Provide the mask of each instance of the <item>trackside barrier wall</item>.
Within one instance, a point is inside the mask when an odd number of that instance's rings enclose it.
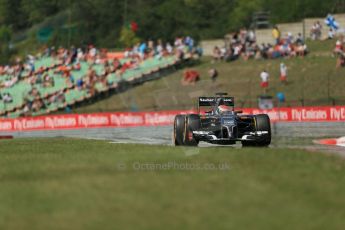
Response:
[[[174,120],[175,115],[180,114],[191,113],[194,111],[179,111],[142,112],[123,112],[105,113],[83,114],[53,115],[34,117],[11,119],[0,119],[0,132],[14,132],[23,131],[46,130],[81,129],[86,128],[106,128],[129,127],[152,126],[159,126],[172,125]],[[265,113],[269,115],[273,123],[276,122],[345,122],[345,106],[337,106],[335,107],[309,107],[287,108],[282,108],[269,110],[249,109],[243,109],[243,114],[258,114]]]

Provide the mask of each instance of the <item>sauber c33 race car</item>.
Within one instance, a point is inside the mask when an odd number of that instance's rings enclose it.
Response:
[[[269,116],[265,114],[253,115],[240,115],[243,111],[234,111],[234,97],[227,97],[227,93],[219,93],[214,97],[200,97],[198,103],[198,114],[177,115],[174,120],[173,143],[177,146],[197,146],[201,140],[212,144],[227,145],[232,145],[239,141],[241,142],[243,146],[256,146],[265,147],[270,145],[271,141],[271,129]]]

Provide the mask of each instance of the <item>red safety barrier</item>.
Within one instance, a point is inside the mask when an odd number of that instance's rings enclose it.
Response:
[[[72,129],[110,127],[128,127],[151,126],[157,126],[172,125],[175,115],[179,114],[192,113],[192,111],[161,111],[159,112],[128,112],[106,113],[84,114],[51,115],[35,117],[8,119],[0,119],[0,132],[26,131],[41,130]],[[269,110],[249,109],[243,109],[243,114],[258,114],[265,113],[269,115],[272,122],[334,122],[345,121],[345,106],[338,106],[336,107],[311,107],[289,108],[282,108]]]
[[[110,59],[120,59],[124,58],[124,52],[108,52],[107,54],[107,58]]]
[[[187,111],[164,111],[160,112],[132,112],[110,113],[80,114],[56,115],[51,115],[34,117],[11,119],[0,119],[0,131],[22,131],[45,130],[68,129],[96,128],[107,127],[127,127],[150,126],[158,126],[169,125],[173,122],[175,115],[189,112]]]
[[[328,122],[345,121],[345,106],[336,106],[334,107],[306,107],[284,108],[278,108],[270,110],[263,110],[253,109],[246,111],[252,114],[267,113],[270,117],[273,122]]]

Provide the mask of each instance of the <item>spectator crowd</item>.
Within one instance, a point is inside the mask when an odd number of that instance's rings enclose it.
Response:
[[[23,60],[18,58],[13,65],[0,66],[0,103],[7,105],[14,102],[14,97],[10,93],[17,93],[11,89],[22,82],[31,86],[29,90],[22,95],[24,103],[14,109],[25,117],[48,107],[52,103],[65,104],[66,100],[65,95],[70,89],[86,90],[90,98],[97,94],[96,84],[101,84],[105,88],[109,88],[113,83],[106,78],[110,73],[115,73],[118,78],[122,80],[122,76],[127,70],[140,68],[141,63],[146,60],[152,58],[161,59],[168,56],[174,56],[180,60],[189,57],[202,54],[201,49],[196,48],[194,40],[190,37],[176,38],[173,46],[168,43],[164,44],[160,39],[155,43],[151,41],[141,43],[127,50],[124,54],[124,58],[120,59],[116,57],[112,58],[108,58],[108,51],[105,49],[99,49],[92,45],[82,48],[76,48],[72,46],[70,49],[63,48],[47,47],[43,49],[36,55],[29,55]],[[48,89],[56,86],[56,76],[62,77],[65,81],[64,88],[57,90],[52,90],[54,93],[42,95],[42,89]],[[74,73],[81,71],[84,65],[88,66],[86,73],[82,78],[75,78]],[[50,59],[49,65],[40,62],[44,59]],[[96,71],[99,67],[101,67],[102,71]],[[7,111],[1,111],[3,115]]]
[[[238,32],[232,35],[230,45],[227,47],[221,47],[215,46],[213,50],[213,60],[216,61],[224,60],[227,61],[234,61],[240,58],[244,60],[253,59],[273,59],[285,57],[294,57],[299,56],[303,57],[308,53],[308,49],[303,37],[300,33],[294,36],[290,33],[285,34],[287,35],[282,36],[278,28],[276,27],[272,30],[272,35],[275,40],[275,44],[267,43],[258,44],[256,40],[256,36],[253,30],[242,29]]]
[[[146,42],[138,43],[134,46],[132,48],[128,48],[125,52],[125,58],[132,58],[139,61],[148,58],[155,58],[160,59],[163,57],[174,55],[181,60],[185,58],[188,58],[195,55],[198,57],[202,56],[202,49],[199,47],[197,47],[193,38],[189,36],[184,37],[179,37],[175,38],[173,45],[169,42],[163,43],[160,39],[155,42],[152,39]]]

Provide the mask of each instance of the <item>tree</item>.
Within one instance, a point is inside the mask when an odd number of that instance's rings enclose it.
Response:
[[[229,32],[237,30],[244,26],[248,27],[251,22],[253,13],[262,10],[271,12],[272,23],[288,22],[300,20],[305,17],[324,17],[327,13],[344,12],[345,5],[343,0],[249,0],[114,0],[23,0],[0,0],[0,24],[12,29],[15,38],[19,31],[43,29],[51,26],[57,35],[50,42],[54,45],[74,44],[78,46],[92,43],[101,47],[112,47],[125,44],[124,37],[135,37],[145,40],[152,39],[156,40],[171,41],[176,37],[189,35],[197,39],[220,38]],[[123,30],[123,26],[132,21],[138,22],[139,28],[135,35]],[[56,19],[52,27],[49,19]],[[67,15],[60,21],[59,15]],[[71,32],[73,27],[73,35]]]
[[[121,29],[120,37],[119,41],[125,46],[123,47],[131,47],[136,44],[140,42],[140,40],[136,35],[134,31],[130,28],[126,26],[122,26],[124,27]]]
[[[23,29],[29,26],[27,15],[21,8],[20,6],[22,0],[0,0],[0,24],[1,24],[12,27],[14,30],[18,30]]]
[[[4,64],[8,64],[7,63],[11,55],[11,52],[10,43],[12,35],[12,30],[8,27],[3,25],[3,26],[0,27],[0,63]]]

